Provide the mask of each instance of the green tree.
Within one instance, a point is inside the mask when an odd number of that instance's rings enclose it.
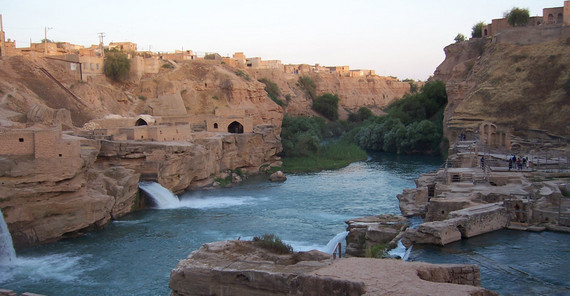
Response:
[[[510,11],[504,13],[505,18],[507,18],[507,22],[512,26],[514,27],[519,26],[524,26],[528,24],[530,17],[529,13],[529,9],[522,9],[517,7],[513,7]]]
[[[308,97],[312,100],[316,100],[316,85],[312,78],[306,75],[300,77],[299,78],[296,85],[303,90]]]
[[[338,108],[339,96],[328,93],[325,93],[314,100],[312,107],[313,110],[321,114],[326,118],[332,121],[338,120]]]
[[[466,38],[462,33],[458,33],[454,39],[455,41],[455,43],[459,43],[465,41],[466,39]]]
[[[486,26],[484,22],[481,21],[473,25],[471,35],[472,38],[481,38],[482,36],[483,31],[483,27]]]
[[[121,82],[127,79],[128,77],[131,66],[130,61],[125,53],[119,51],[114,48],[106,53],[105,57],[104,66],[104,74],[111,79],[118,82]]]

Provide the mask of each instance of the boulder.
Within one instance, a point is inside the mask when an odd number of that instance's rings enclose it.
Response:
[[[270,175],[269,180],[275,182],[283,182],[287,180],[287,178],[283,172],[282,171],[278,171]]]

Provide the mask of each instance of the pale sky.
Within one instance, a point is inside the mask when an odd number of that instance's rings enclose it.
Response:
[[[138,50],[173,51],[177,49],[192,50],[197,53],[216,52],[224,56],[231,56],[235,52],[244,52],[247,57],[260,57],[264,60],[279,59],[285,64],[318,64],[326,66],[348,65],[352,69],[373,69],[378,75],[426,80],[444,59],[443,48],[453,42],[458,32],[470,38],[472,25],[480,21],[488,22],[514,7],[529,8],[531,16],[542,15],[542,7],[563,7],[563,0],[481,0],[477,1],[455,0],[432,1],[424,0],[291,0],[283,1],[261,0],[201,0],[195,1],[93,0],[0,0],[0,12],[6,37],[16,41],[16,47],[28,47],[30,42],[40,42],[44,37],[44,28],[48,26],[47,39],[87,46],[99,43],[98,32],[105,32],[104,43],[128,41],[137,43]]]

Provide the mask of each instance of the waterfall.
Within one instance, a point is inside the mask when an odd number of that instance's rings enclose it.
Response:
[[[407,248],[402,244],[401,240],[398,240],[397,247],[389,251],[388,250],[388,254],[392,257],[395,258],[399,257],[402,261],[407,261],[411,252],[413,245],[408,248]]]
[[[9,231],[1,210],[0,211],[0,265],[12,265],[16,258],[16,254],[13,246],[13,242]]]
[[[332,238],[322,250],[323,252],[331,254],[334,252],[336,245],[340,242],[344,245],[346,244],[345,240],[348,234],[349,234],[348,230],[343,232],[339,233]]]
[[[162,209],[169,209],[181,207],[179,198],[174,194],[159,184],[155,182],[139,182],[139,188],[148,194],[148,195],[155,203],[157,208]]]

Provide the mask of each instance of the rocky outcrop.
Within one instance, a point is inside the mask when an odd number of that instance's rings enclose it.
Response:
[[[466,238],[469,238],[480,234],[490,232],[501,229],[507,226],[508,220],[507,210],[500,204],[485,204],[456,211],[450,212],[450,218],[442,221],[436,221],[423,223],[416,229],[407,229],[403,236],[402,242],[405,246],[409,246],[413,244],[432,244],[443,245]]]
[[[429,186],[433,186],[435,183],[435,173],[428,173],[426,174],[422,174],[419,178],[415,179],[416,188],[404,189],[402,193],[397,195],[399,202],[399,207],[402,214],[407,217],[416,216],[424,216],[428,204],[429,194],[428,192]]]
[[[479,268],[474,265],[437,265],[397,260],[386,260],[363,258],[353,258],[333,260],[330,255],[316,251],[296,253],[285,255],[277,255],[254,246],[250,241],[225,241],[206,244],[178,263],[171,273],[169,285],[173,296],[182,296],[211,294],[236,295],[439,295],[443,294],[464,295],[497,295],[495,293],[479,287],[480,281]]]
[[[476,134],[479,124],[484,121],[495,123],[499,127],[513,131],[514,135],[527,138],[548,139],[548,133],[566,137],[570,136],[568,127],[570,120],[566,114],[570,113],[569,92],[563,88],[568,79],[568,73],[566,69],[570,68],[570,57],[567,38],[527,45],[522,45],[515,42],[501,43],[486,38],[474,39],[450,45],[445,48],[446,58],[434,73],[434,79],[445,81],[448,98],[448,103],[444,116],[444,133],[448,138],[453,143],[461,131]],[[521,38],[531,38],[524,33]],[[540,131],[537,135],[532,131]],[[542,104],[535,104],[538,100]]]
[[[285,109],[287,114],[299,116],[311,116],[316,114],[311,110],[312,102],[296,84],[300,75],[307,75],[311,77],[315,83],[317,88],[317,95],[325,93],[337,94],[339,97],[339,114],[343,117],[347,116],[346,109],[355,112],[361,107],[367,107],[378,113],[380,110],[410,91],[410,84],[406,82],[402,82],[392,77],[368,76],[354,77],[342,76],[334,73],[314,72],[303,74],[297,74],[285,73],[274,69],[272,70],[261,70],[249,71],[253,76],[259,79],[263,78],[268,79],[277,84],[283,95],[283,100],[288,94],[289,98]]]
[[[269,180],[273,182],[283,182],[287,180],[287,178],[283,172],[282,171],[278,171],[270,175]]]
[[[64,159],[23,157],[0,158],[0,178],[3,188],[0,192],[0,205],[11,233],[15,247],[24,247],[57,240],[63,237],[73,236],[90,229],[95,229],[103,226],[113,219],[132,211],[137,197],[139,175],[132,170],[121,167],[94,167],[98,152],[96,147],[84,146],[80,155],[68,157]]]
[[[348,225],[347,230],[349,232],[346,238],[347,245],[346,248],[346,254],[350,256],[363,257],[369,257],[382,254],[372,254],[372,249],[380,247],[382,249],[375,252],[383,251],[385,249],[391,249],[395,247],[397,242],[395,240],[399,233],[406,229],[409,223],[407,219],[401,216],[387,214],[383,215],[357,218],[344,221]]]

